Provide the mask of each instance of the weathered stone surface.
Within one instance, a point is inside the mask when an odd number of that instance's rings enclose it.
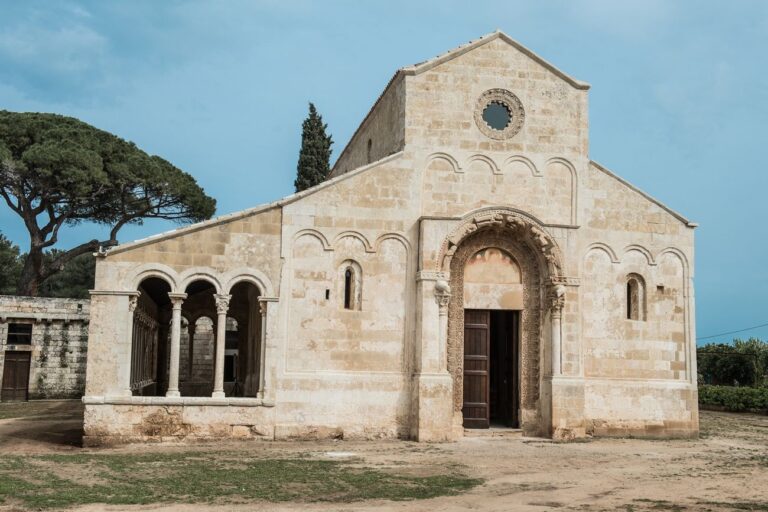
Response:
[[[87,343],[88,337],[89,307],[90,301],[86,299],[68,299],[13,296],[0,296],[0,375],[4,374],[4,355],[6,351],[30,351],[29,398],[76,398],[82,396],[85,388]],[[11,323],[31,324],[32,328],[31,344],[9,344],[8,333]]]
[[[216,438],[408,437],[425,441],[446,441],[462,436],[463,358],[463,312],[466,307],[521,310],[520,419],[524,433],[570,439],[587,435],[697,435],[697,423],[693,277],[693,229],[695,225],[590,160],[588,153],[588,85],[570,78],[501,33],[495,33],[429,61],[399,70],[340,157],[329,181],[274,203],[115,248],[99,260],[92,306],[87,395],[106,399],[87,406],[86,434],[95,440],[160,437]],[[123,394],[131,362],[130,295],[149,276],[166,281],[171,293],[182,294],[197,279],[210,283],[218,294],[227,294],[244,279],[258,287],[263,315],[263,399],[272,406],[236,407],[216,400],[199,406],[182,405],[181,416],[151,416],[156,405],[119,405],[114,398]],[[515,129],[492,136],[478,128],[482,97],[510,97],[517,98]],[[626,286],[629,275],[642,277],[642,320],[628,320]],[[170,431],[145,436],[155,418],[166,418]],[[486,271],[473,266],[478,255],[496,255]],[[346,287],[355,295],[345,304]]]

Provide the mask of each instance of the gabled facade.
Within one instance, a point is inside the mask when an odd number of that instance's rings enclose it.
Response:
[[[521,428],[525,434],[565,439],[589,435],[694,436],[698,433],[693,290],[693,224],[588,158],[588,85],[568,76],[498,31],[424,63],[398,70],[341,155],[328,181],[280,201],[114,248],[99,260],[92,299],[86,394],[85,441],[93,444],[153,438],[403,437],[425,441],[456,440],[468,429],[500,425]],[[201,343],[195,331],[202,321],[216,332],[215,343]]]

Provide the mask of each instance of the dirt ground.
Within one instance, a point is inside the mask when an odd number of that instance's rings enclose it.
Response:
[[[701,438],[697,440],[592,439],[584,442],[556,443],[543,439],[486,436],[470,437],[451,444],[423,444],[400,441],[248,442],[185,446],[154,445],[133,446],[104,450],[86,450],[79,447],[82,406],[74,401],[52,401],[26,405],[0,404],[0,455],[68,453],[129,453],[236,450],[258,453],[260,458],[303,456],[355,461],[359,464],[413,471],[438,467],[457,467],[468,476],[483,479],[485,483],[461,495],[403,502],[369,501],[342,504],[257,502],[245,505],[208,506],[202,505],[113,506],[87,505],[76,510],[140,510],[187,511],[198,510],[355,511],[359,510],[448,511],[465,510],[488,511],[532,510],[627,511],[665,510],[768,510],[768,417],[745,414],[701,412]],[[0,510],[18,510],[7,506]]]

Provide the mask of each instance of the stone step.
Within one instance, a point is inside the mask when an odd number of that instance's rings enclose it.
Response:
[[[464,429],[464,437],[483,437],[506,438],[522,438],[522,430],[513,428],[500,428],[493,427],[486,429]]]

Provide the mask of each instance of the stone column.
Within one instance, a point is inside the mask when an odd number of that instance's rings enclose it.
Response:
[[[438,372],[443,372],[447,371],[447,342],[448,320],[448,307],[450,303],[451,295],[451,290],[449,284],[443,280],[438,280],[435,284],[435,299],[438,305],[439,327],[439,332],[438,364],[437,368]]]
[[[562,312],[565,302],[565,287],[562,285],[554,285],[550,293],[551,332],[552,348],[552,375],[557,376],[561,375],[562,364],[561,359],[562,342],[561,337],[561,324]]]
[[[169,293],[169,297],[171,301],[172,305],[171,341],[170,346],[170,365],[168,377],[168,387],[166,397],[180,397],[179,386],[179,370],[180,348],[181,326],[181,313],[183,301],[187,298],[187,293]]]
[[[231,295],[225,294],[214,294],[216,306],[217,314],[215,360],[214,385],[212,396],[214,398],[225,398],[224,387],[224,373],[225,351],[226,326],[227,314]]]
[[[266,336],[266,325],[268,306],[268,301],[259,300],[259,304],[261,317],[259,351],[259,385],[257,398],[264,399],[265,395],[266,377],[265,372]]]
[[[127,348],[128,346],[127,368],[123,368],[120,374],[120,381],[121,395],[126,396],[132,396],[132,391],[130,387],[130,381],[133,363],[136,359],[137,355],[133,353],[134,320],[134,316],[140,294],[140,292],[135,292],[135,294],[129,295],[128,300],[128,313],[127,332],[128,339]]]

